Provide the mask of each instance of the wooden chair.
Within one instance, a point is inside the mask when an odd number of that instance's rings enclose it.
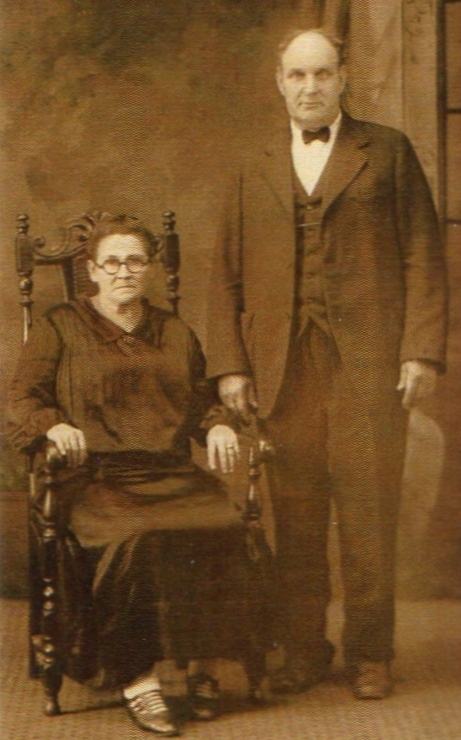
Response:
[[[29,623],[30,649],[29,671],[32,678],[41,678],[45,694],[44,713],[51,716],[61,713],[58,697],[62,683],[63,673],[59,639],[59,575],[58,562],[60,541],[65,537],[65,526],[60,515],[60,503],[56,488],[56,472],[64,464],[53,443],[47,442],[39,453],[28,456],[26,465],[29,475],[29,525],[30,547],[29,591],[30,597]],[[16,267],[19,278],[20,302],[23,314],[22,330],[23,342],[27,341],[33,318],[32,310],[33,274],[37,266],[58,265],[63,276],[64,300],[72,300],[91,289],[86,267],[87,257],[85,243],[99,213],[95,212],[83,215],[68,222],[62,231],[63,236],[60,245],[48,247],[43,237],[35,238],[29,234],[29,219],[27,215],[17,216],[17,234],[15,242]],[[265,440],[255,437],[249,448],[248,482],[244,518],[247,524],[249,557],[257,563],[258,559],[270,559],[261,524],[262,505],[258,482],[261,474],[261,464],[272,455],[271,445]],[[163,266],[165,273],[166,297],[174,314],[178,315],[180,254],[179,237],[175,230],[175,213],[168,211],[163,214],[163,232],[157,235],[158,247],[156,258]],[[256,693],[264,670],[261,660],[246,666],[251,692]],[[43,476],[39,482],[36,472],[38,454],[42,459]]]

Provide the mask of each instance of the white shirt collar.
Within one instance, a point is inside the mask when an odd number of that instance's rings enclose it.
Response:
[[[342,111],[340,110],[334,122],[329,126],[330,130],[330,140],[332,146],[337,136],[340,125],[342,118]],[[291,118],[290,123],[292,133],[293,141],[297,143],[300,142],[305,146],[304,142],[302,138],[302,131]]]

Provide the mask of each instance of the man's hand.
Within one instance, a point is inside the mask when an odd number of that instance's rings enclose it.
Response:
[[[240,458],[240,450],[237,436],[234,431],[226,425],[219,424],[214,426],[208,431],[207,438],[207,448],[208,464],[211,470],[215,470],[219,465],[223,473],[233,472],[235,466],[236,460]]]
[[[256,411],[258,407],[253,381],[249,376],[241,374],[229,374],[221,377],[218,382],[218,388],[221,399],[225,406],[239,416],[245,423],[249,424],[251,420],[251,413]]]
[[[403,391],[402,402],[403,407],[408,410],[415,406],[419,402],[431,396],[435,389],[437,375],[437,371],[431,364],[416,360],[402,362],[399,382],[396,390]]]
[[[77,467],[85,462],[87,455],[86,443],[84,435],[82,431],[72,426],[65,423],[60,423],[50,428],[46,435],[49,440],[54,442],[61,456],[66,456],[69,467]]]

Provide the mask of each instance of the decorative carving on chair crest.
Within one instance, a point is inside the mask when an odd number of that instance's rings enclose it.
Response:
[[[34,238],[29,236],[29,216],[23,213],[17,217],[17,228],[16,249],[18,273],[32,272],[35,264],[40,264],[42,260],[46,262],[61,261],[67,258],[72,258],[84,252],[86,243],[98,222],[103,218],[112,215],[107,212],[93,211],[78,216],[68,220],[61,229],[61,235],[60,244],[48,246],[45,237]],[[165,233],[161,235],[154,234],[158,242],[157,254],[161,252],[166,255],[160,259],[165,262],[165,267],[173,272],[177,272],[179,268],[179,250],[174,248],[173,244],[178,236],[174,234],[175,220],[175,213],[168,211],[163,214],[163,222]],[[138,218],[133,217],[133,221],[140,222]],[[167,242],[172,245],[167,248]]]

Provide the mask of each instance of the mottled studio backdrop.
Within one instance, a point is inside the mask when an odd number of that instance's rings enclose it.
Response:
[[[58,223],[83,211],[97,209],[131,213],[145,219],[155,231],[161,228],[161,212],[168,208],[176,211],[182,246],[181,313],[203,340],[209,264],[225,167],[246,137],[251,136],[256,118],[271,122],[284,112],[274,84],[275,47],[288,28],[324,22],[349,36],[350,78],[347,105],[353,114],[405,129],[415,144],[437,198],[439,189],[436,89],[436,0],[311,0],[306,2],[265,0],[2,0],[3,111],[2,116],[2,190],[0,228],[0,337],[2,364],[0,391],[3,397],[20,349],[20,316],[12,247],[16,214],[29,213],[32,233],[56,240]],[[447,380],[437,404],[413,417],[404,498],[402,581],[424,591],[422,584],[430,582],[429,593],[437,595],[454,594],[459,558],[460,506],[453,493],[459,468],[443,456],[453,436],[456,382]],[[25,558],[23,481],[18,458],[5,449],[2,473],[2,524],[5,546],[3,564],[10,575],[9,592],[21,593]],[[61,298],[58,275],[35,273],[36,311]],[[421,553],[433,552],[426,569],[421,569]]]

